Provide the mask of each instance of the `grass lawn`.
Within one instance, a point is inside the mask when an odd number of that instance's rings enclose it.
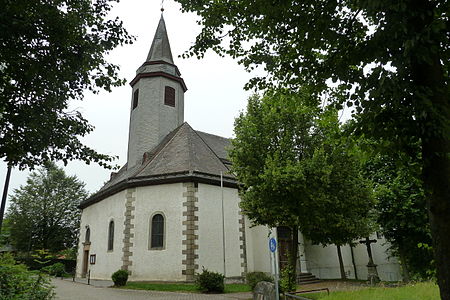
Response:
[[[405,286],[392,288],[393,287],[381,287],[367,288],[359,290],[331,292],[329,296],[325,293],[311,294],[299,294],[303,297],[311,299],[332,300],[440,300],[438,287],[436,284],[427,282],[428,283],[418,283]]]
[[[186,283],[157,283],[135,282],[128,282],[125,286],[120,288],[130,289],[149,290],[161,291],[176,292],[199,292],[194,284]],[[251,290],[249,286],[245,284],[225,284],[225,293],[250,292]]]

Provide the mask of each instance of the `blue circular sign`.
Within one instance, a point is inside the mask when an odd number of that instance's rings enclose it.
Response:
[[[277,244],[275,238],[271,238],[269,241],[269,248],[271,252],[275,252],[277,247]]]

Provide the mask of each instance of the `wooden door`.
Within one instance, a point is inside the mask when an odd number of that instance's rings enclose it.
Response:
[[[277,227],[278,245],[279,261],[279,265],[280,271],[284,269],[284,267],[288,265],[289,261],[289,256],[291,251],[292,245],[292,231],[289,227],[283,226],[279,226],[281,227]]]
[[[88,270],[89,258],[89,250],[84,250],[83,261],[82,269],[82,273],[81,276],[85,278]]]

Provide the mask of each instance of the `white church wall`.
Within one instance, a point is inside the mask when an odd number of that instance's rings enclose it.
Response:
[[[305,251],[307,259],[308,268],[309,272],[322,279],[331,279],[340,278],[340,271],[337,250],[336,246],[332,245],[331,246],[323,247],[320,245],[313,245],[309,242],[305,242]],[[341,251],[344,265],[344,269],[346,273],[349,278],[353,278],[354,273],[353,268],[350,249],[346,246],[341,246]]]
[[[198,184],[198,224],[199,228],[198,233],[198,258],[199,272],[203,266],[212,271],[224,273],[223,258],[222,220],[221,187],[215,186],[204,184]],[[241,264],[241,257],[239,223],[239,199],[237,189],[223,187],[224,201],[225,231],[225,245],[226,277],[234,277],[241,276],[242,269]]]
[[[183,192],[184,191],[182,183],[169,184],[139,187],[136,190],[135,210],[133,247],[130,250],[133,254],[130,259],[134,262],[130,268],[132,272],[131,280],[155,280],[182,281],[186,277],[182,275],[182,262],[183,258],[182,253],[182,236]],[[160,250],[149,250],[150,226],[150,219],[156,212],[161,212],[165,218],[165,242],[164,249]]]
[[[372,254],[374,263],[377,265],[377,271],[379,276],[381,280],[386,281],[397,281],[401,280],[401,273],[400,266],[396,257],[391,256],[388,250],[390,244],[383,238],[377,240],[377,242],[371,244]],[[367,268],[368,258],[367,249],[365,245],[358,244],[354,249],[355,262],[359,279],[367,279],[368,272]],[[371,238],[372,239],[376,238],[376,235],[372,235]]]
[[[268,246],[268,238],[269,228],[265,226],[254,226],[253,228],[251,222],[246,218],[246,234],[247,254],[248,272],[262,272],[271,273],[270,252]]]
[[[85,240],[86,226],[90,227],[90,246],[89,255],[96,255],[96,264],[88,264],[91,278],[96,279],[110,279],[113,272],[121,268],[122,263],[121,259],[122,255],[123,225],[124,221],[125,199],[125,191],[122,191],[101,201],[84,208],[81,216],[80,233],[80,240],[78,249],[77,264],[77,276],[81,276],[84,255],[83,244]],[[114,242],[112,251],[107,251],[108,243],[108,233],[109,223],[112,219],[114,222]]]
[[[336,246],[333,245],[325,247],[318,245],[312,245],[306,240],[305,247],[305,254],[307,261],[307,270],[319,278],[324,279],[337,279],[341,277],[340,272]],[[397,259],[391,256],[387,253],[388,245],[384,239],[378,239],[377,243],[371,243],[372,254],[374,262],[377,266],[378,275],[382,281],[396,281],[401,280],[400,269]],[[353,249],[355,265],[358,279],[363,280],[367,279],[368,272],[367,268],[368,256],[366,245],[358,244]],[[350,245],[341,246],[341,250],[343,258],[344,268],[348,278],[355,279],[354,267],[352,261]],[[374,234],[371,239],[376,237]]]

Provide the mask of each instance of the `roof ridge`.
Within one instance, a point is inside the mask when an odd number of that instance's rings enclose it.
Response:
[[[213,136],[229,140],[233,139],[231,138],[230,138],[222,136],[215,134],[210,133],[198,130],[194,130],[197,132]]]

